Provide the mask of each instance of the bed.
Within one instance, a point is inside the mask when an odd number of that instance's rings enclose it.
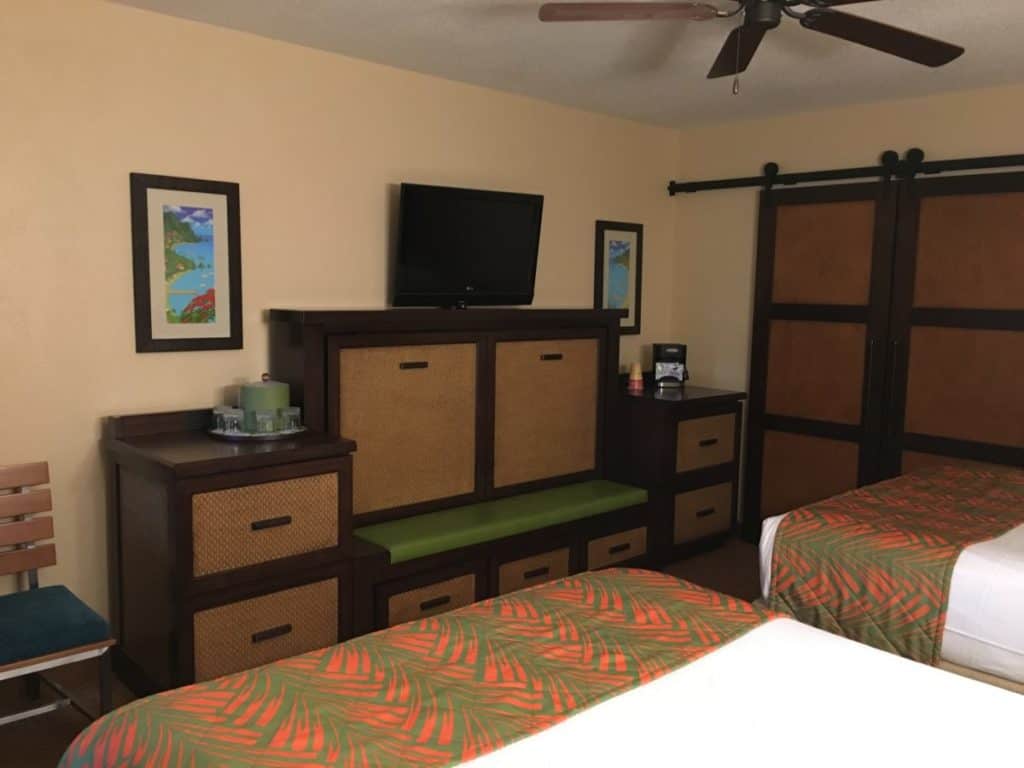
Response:
[[[774,615],[765,609],[655,572],[613,570],[582,574],[400,626],[260,668],[150,697],[123,707],[87,728],[66,751],[60,768],[100,768],[173,765],[283,768],[298,766],[603,766],[762,762],[774,750],[790,765],[856,764],[885,754],[889,763],[1019,765],[1018,726],[1024,716],[1024,697],[898,658]],[[800,729],[796,742],[779,733],[784,727]],[[925,732],[942,734],[942,738],[919,738]]]
[[[760,550],[762,593],[769,604],[803,621],[897,653],[1024,693],[1024,471],[1018,469],[945,466],[915,473],[853,491],[763,522]]]

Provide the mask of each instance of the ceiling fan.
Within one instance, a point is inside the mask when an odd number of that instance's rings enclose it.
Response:
[[[704,2],[564,2],[546,3],[540,8],[539,19],[545,22],[644,20],[679,19],[697,21],[734,17],[743,14],[742,24],[732,30],[708,74],[709,78],[736,75],[746,70],[765,34],[779,25],[784,15],[797,20],[807,29],[836,37],[930,67],[938,67],[949,63],[964,53],[964,48],[876,21],[834,10],[834,6],[853,4],[873,0],[734,0],[739,3],[736,9],[723,10]]]

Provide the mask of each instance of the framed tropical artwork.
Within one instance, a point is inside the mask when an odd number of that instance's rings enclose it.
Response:
[[[130,177],[136,352],[239,349],[243,347],[240,250],[239,185],[231,183],[133,173]]]
[[[594,306],[599,309],[625,309],[629,314],[620,320],[622,334],[639,334],[641,330],[641,297],[643,241],[643,226],[639,224],[605,221],[596,221],[595,255]]]

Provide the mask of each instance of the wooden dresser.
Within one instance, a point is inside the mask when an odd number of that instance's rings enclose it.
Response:
[[[110,418],[107,423],[105,445],[110,464],[112,620],[119,643],[114,661],[119,677],[140,695],[212,678],[333,644],[351,634],[351,503],[351,441],[314,434],[283,441],[254,444],[227,443],[208,436],[209,410]]]
[[[662,563],[720,544],[736,527],[743,393],[690,386],[679,389],[658,390],[648,385],[643,393],[631,394],[623,389],[621,459],[626,482],[648,489],[657,546],[654,557]]]

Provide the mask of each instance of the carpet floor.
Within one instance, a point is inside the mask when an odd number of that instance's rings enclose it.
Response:
[[[73,708],[68,707],[39,717],[0,727],[0,765],[4,768],[55,768],[67,746],[89,722],[88,718]],[[719,548],[668,566],[664,570],[678,577],[751,601],[759,596],[757,546],[737,540],[731,540]],[[97,662],[91,661],[47,673],[56,681],[72,693],[88,711],[96,711],[98,703],[96,688]],[[0,682],[0,716],[26,707],[21,680]],[[126,687],[115,681],[114,692],[115,707],[130,702],[133,697]],[[44,685],[42,697],[44,701],[55,698]]]

